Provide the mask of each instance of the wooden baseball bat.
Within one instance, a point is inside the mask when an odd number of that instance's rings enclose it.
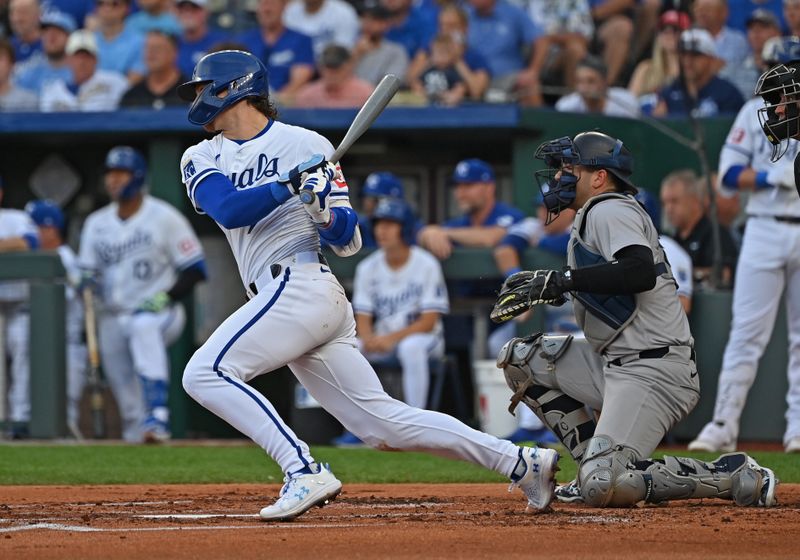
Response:
[[[357,114],[347,131],[344,137],[335,150],[329,161],[337,163],[356,141],[370,127],[399,89],[400,81],[398,77],[388,73],[379,83]],[[305,204],[312,204],[316,198],[314,192],[310,190],[302,190],[299,194],[300,200]]]
[[[92,423],[93,437],[97,439],[105,438],[106,434],[105,425],[105,408],[99,369],[100,364],[95,312],[92,289],[84,288],[82,293],[84,305],[84,313],[88,355],[89,359],[88,381],[90,392],[90,405],[92,417]]]

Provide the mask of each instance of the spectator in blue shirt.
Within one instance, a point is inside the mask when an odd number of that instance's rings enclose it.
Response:
[[[313,78],[315,72],[313,44],[312,38],[284,26],[283,17],[287,4],[287,0],[259,0],[256,16],[258,23],[258,27],[240,36],[238,41],[245,45],[251,52],[263,60],[268,68],[270,89],[285,103],[290,102],[293,95]]]
[[[126,24],[126,18],[129,12],[130,0],[96,0],[96,8],[97,29],[95,33],[98,49],[98,69],[118,73],[126,76],[130,84],[134,84],[141,80],[146,71],[143,57],[144,45],[144,36],[142,32],[136,31]]]
[[[717,56],[723,60],[725,65],[719,73],[720,78],[730,79],[751,52],[745,34],[726,25],[729,13],[727,0],[695,0],[692,9],[694,22],[696,27],[707,30],[713,38],[717,49]]]
[[[177,13],[182,29],[182,33],[179,40],[178,67],[184,75],[191,76],[195,65],[200,59],[211,50],[213,46],[229,39],[225,33],[210,28],[208,23],[209,13],[207,7],[208,0],[178,0],[177,5]]]
[[[685,116],[691,110],[696,118],[736,114],[744,103],[744,99],[736,87],[728,81],[717,76],[719,61],[713,39],[708,31],[694,28],[684,31],[681,35],[679,46],[679,55],[686,83],[685,90],[679,78],[660,92],[658,103],[653,111],[653,116]]]
[[[46,4],[49,10],[56,10],[70,15],[74,20],[78,28],[84,27],[87,16],[93,12],[95,2],[92,0],[47,0]]]
[[[12,33],[11,42],[15,50],[15,58],[17,65],[42,50],[40,20],[41,14],[39,0],[10,0],[9,7],[9,20]]]
[[[406,49],[409,59],[413,58],[419,51],[428,47],[436,31],[436,20],[431,17],[434,12],[424,12],[414,5],[412,0],[382,0],[383,4],[393,13],[388,31],[385,36],[388,40],[401,44]]]
[[[178,36],[181,34],[181,26],[176,16],[172,10],[173,4],[173,0],[138,0],[137,4],[140,10],[132,14],[128,19],[128,26],[132,29],[143,34],[153,30]]]
[[[521,211],[507,204],[496,200],[496,180],[494,171],[488,163],[479,159],[467,159],[457,163],[451,180],[455,184],[454,197],[459,209],[463,214],[447,221],[442,225],[428,225],[422,228],[417,237],[418,243],[440,259],[445,259],[449,257],[455,245],[492,248],[505,236],[508,227],[523,219],[524,215]]]
[[[489,65],[492,76],[490,100],[506,101],[514,94],[521,103],[534,105],[541,104],[541,97],[538,72],[532,67],[534,57],[526,58],[535,47],[535,43],[541,33],[526,12],[506,0],[469,0],[467,11],[469,18],[469,28],[467,43],[483,55]]]
[[[30,57],[23,65],[18,67],[15,82],[22,88],[33,91],[40,96],[46,82],[60,79],[67,80],[71,79],[71,71],[67,63],[66,52],[66,47],[69,36],[77,28],[74,19],[68,14],[51,10],[44,13],[41,18],[42,40],[42,55]]]

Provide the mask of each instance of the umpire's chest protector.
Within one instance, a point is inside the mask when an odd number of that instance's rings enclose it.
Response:
[[[642,294],[630,295],[610,295],[582,292],[572,292],[575,317],[590,344],[599,353],[605,352],[610,344],[619,337],[620,333],[633,322],[638,313]],[[651,223],[645,211],[632,196],[618,193],[604,193],[589,200],[577,214],[572,228],[567,257],[569,268],[580,268],[610,262],[602,255],[603,249],[597,245],[603,241],[586,238],[587,222],[590,217],[590,210],[599,203],[607,200],[611,204],[621,204],[630,205],[639,213],[643,214],[646,223]],[[653,253],[658,275],[671,278],[671,273],[663,251],[658,240],[658,234],[653,227],[643,229],[641,238],[631,240],[631,244],[641,245],[646,240]]]

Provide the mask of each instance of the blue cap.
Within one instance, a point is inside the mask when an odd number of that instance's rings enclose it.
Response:
[[[47,200],[35,200],[28,203],[25,207],[25,211],[28,213],[35,224],[40,227],[54,227],[62,231],[65,224],[65,218],[60,208],[54,202]]]
[[[491,166],[486,161],[474,158],[460,161],[456,166],[452,177],[453,183],[491,182],[495,180],[495,175]]]
[[[60,28],[69,34],[77,30],[77,26],[75,20],[71,15],[56,9],[52,9],[43,13],[40,18],[40,27],[51,26]]]
[[[367,176],[363,188],[362,195],[376,197],[389,197],[399,199],[404,199],[404,188],[399,178],[391,172],[376,172]]]

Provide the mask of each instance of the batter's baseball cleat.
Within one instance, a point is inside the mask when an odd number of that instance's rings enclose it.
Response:
[[[555,490],[555,499],[563,503],[583,503],[584,501],[576,479],[574,479],[566,484],[558,486]]]
[[[730,433],[724,422],[715,421],[707,424],[700,433],[695,440],[689,443],[688,450],[693,451],[727,453],[736,451],[736,441]]]
[[[333,475],[327,464],[316,465],[318,471],[315,473],[294,475],[284,478],[285,483],[281,490],[279,499],[272,505],[263,508],[260,512],[261,519],[267,521],[287,521],[296,518],[315,506],[322,507],[337,497],[342,488],[342,483]]]
[[[528,499],[528,511],[538,512],[547,510],[554,496],[555,484],[555,474],[559,469],[558,465],[559,455],[555,450],[543,448],[524,447],[519,450],[519,460],[511,476],[510,493],[514,488],[519,487]]]

